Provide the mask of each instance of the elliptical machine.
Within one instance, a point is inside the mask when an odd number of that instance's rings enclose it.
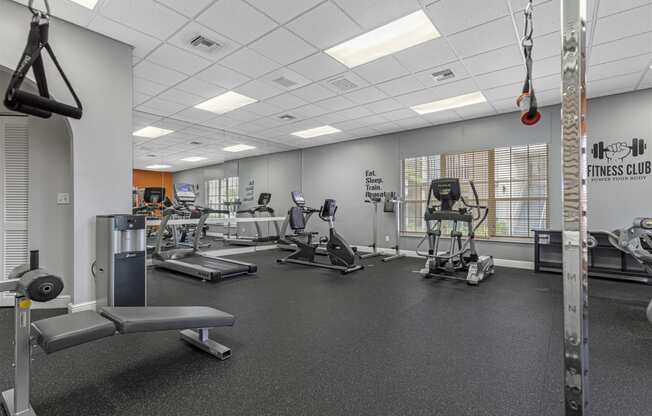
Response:
[[[313,237],[319,233],[305,231],[306,225],[305,212],[315,212],[315,209],[305,206],[305,201],[300,193],[293,192],[292,197],[297,205],[291,208],[288,214],[290,228],[294,231],[294,235],[285,237],[296,246],[296,250],[288,256],[276,261],[280,263],[293,263],[335,270],[339,270],[343,275],[365,268],[360,262],[358,254],[335,229],[334,222],[337,206],[335,199],[326,199],[319,212],[319,218],[329,223],[329,236],[321,238],[319,242],[313,242]],[[319,243],[326,243],[326,252],[331,264],[315,261]]]
[[[455,178],[434,179],[430,186],[424,219],[427,227],[426,234],[417,247],[416,252],[419,256],[427,258],[425,266],[419,273],[425,278],[436,277],[466,281],[470,285],[476,285],[494,272],[493,256],[478,256],[475,245],[475,232],[486,221],[489,211],[488,207],[480,205],[478,195],[473,182],[469,181],[474,196],[475,204],[468,204],[462,195],[459,179]],[[445,221],[453,223],[449,236],[451,245],[447,251],[439,252],[439,246],[443,232],[442,226]],[[418,250],[428,240],[428,253],[423,253]],[[458,228],[460,223],[465,224],[466,234]],[[441,205],[430,205],[433,197],[438,201]],[[461,202],[462,206],[455,209],[457,203]]]

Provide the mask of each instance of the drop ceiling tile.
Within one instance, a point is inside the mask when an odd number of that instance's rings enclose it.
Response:
[[[373,29],[389,22],[405,16],[422,8],[417,0],[335,0],[336,3],[350,16],[367,30]]]
[[[598,17],[604,17],[634,8],[645,5],[650,3],[650,0],[620,0],[616,1],[601,1],[599,5],[598,12]]]
[[[354,72],[361,76],[370,83],[375,84],[381,83],[389,80],[399,78],[409,74],[409,72],[392,56],[387,56],[357,67],[353,69]]]
[[[397,101],[398,101],[406,107],[409,107],[426,103],[436,100],[435,95],[433,89],[425,89],[395,97]]]
[[[651,88],[652,88],[652,70],[648,70],[646,76],[642,79],[641,83],[638,88],[640,89]]]
[[[597,45],[603,43],[646,32],[652,31],[652,4],[633,9],[617,14],[606,17],[599,20],[595,30],[595,35],[593,39],[593,45]]]
[[[261,125],[251,121],[237,125],[233,129],[246,134],[252,134],[260,131],[265,129],[265,127],[261,126]]]
[[[204,126],[212,127],[218,129],[228,129],[242,123],[238,120],[232,119],[226,116],[220,116],[201,123]]]
[[[519,110],[513,97],[509,98],[506,98],[498,100],[492,100],[491,102],[492,106],[496,109],[498,113],[505,113],[514,112]]]
[[[247,82],[251,79],[244,75],[218,64],[215,64],[194,76],[196,78],[227,89],[231,89]]]
[[[250,122],[257,119],[261,118],[261,116],[245,109],[241,108],[228,113],[228,118],[236,120],[242,122]]]
[[[445,84],[432,88],[434,99],[437,100],[448,98],[471,93],[478,91],[478,87],[473,80],[469,78],[462,80]]]
[[[262,11],[275,20],[280,23],[285,23],[293,18],[318,4],[324,0],[276,0],[272,1],[268,0],[249,0],[250,4]]]
[[[235,93],[236,92],[255,99],[261,101],[266,99],[283,93],[285,91],[283,89],[274,86],[266,82],[263,82],[259,80],[254,80],[245,84],[234,89]]]
[[[194,94],[189,93],[179,89],[173,88],[168,90],[163,93],[158,95],[158,97],[167,101],[178,103],[187,106],[193,106],[205,101],[205,98]]]
[[[618,76],[595,81],[587,83],[587,94],[589,98],[622,93],[632,91],[634,90],[642,74],[627,74],[629,75]]]
[[[101,15],[130,27],[139,31],[163,40],[167,38],[182,27],[188,20],[186,17],[163,6],[151,0],[107,0],[101,6],[99,11]]]
[[[555,88],[550,90],[537,92],[537,100],[540,107],[559,104],[561,101],[561,88]]]
[[[279,113],[283,110],[266,102],[258,102],[249,105],[246,107],[248,111],[252,112],[261,116],[268,116]]]
[[[390,98],[365,105],[366,108],[377,114],[383,114],[383,113],[403,108],[403,105],[394,99]]]
[[[522,77],[523,81],[525,77],[525,69],[523,65],[518,65],[516,66],[496,71],[480,75],[475,77],[476,80],[481,89],[489,89],[512,84],[519,81]]]
[[[182,1],[176,0],[156,0],[159,2],[190,18],[194,18],[197,14],[211,4],[215,0],[186,0]]]
[[[307,102],[299,98],[294,95],[289,93],[285,93],[269,99],[266,102],[283,110],[291,109],[302,106],[307,104]]]
[[[453,34],[507,15],[509,14],[509,10],[504,0],[484,0],[481,5],[475,0],[441,0],[429,5],[425,10],[439,31],[447,35]]]
[[[382,100],[388,98],[387,95],[375,87],[372,86],[370,87],[363,88],[344,95],[346,98],[358,104],[365,104],[373,102]]]
[[[324,87],[319,84],[312,84],[292,91],[294,92],[291,93],[308,102],[314,102],[326,99],[337,95],[329,89]]]
[[[647,33],[593,46],[590,52],[590,64],[595,65],[607,62],[614,61],[646,53],[652,53],[652,33]]]
[[[153,115],[146,113],[136,111],[132,111],[132,118],[134,122],[134,123],[138,123],[151,124],[161,119],[161,118],[162,117]]]
[[[466,66],[474,75],[478,75],[518,65],[523,62],[520,48],[515,44],[503,48],[463,59]]]
[[[267,58],[248,48],[242,48],[227,57],[221,61],[222,65],[246,75],[252,78],[257,78],[280,67],[281,65]]]
[[[318,106],[330,111],[337,111],[355,106],[355,103],[347,99],[342,96],[337,96],[318,102],[317,104]]]
[[[147,60],[168,68],[181,72],[188,75],[192,75],[200,71],[210,65],[211,61],[200,57],[184,50],[168,44],[163,44],[148,56]]]
[[[329,110],[326,110],[321,107],[313,104],[309,104],[304,106],[296,108],[291,111],[294,116],[295,114],[302,118],[309,118],[318,117],[328,113]]]
[[[186,92],[203,97],[205,99],[210,99],[227,91],[223,88],[214,84],[209,83],[196,78],[190,78],[174,87]]]
[[[325,2],[289,23],[286,27],[307,41],[319,48],[324,49],[328,48],[336,44],[353,37],[361,32],[360,27],[338,8],[330,2]]]
[[[287,122],[279,119],[277,118],[268,117],[266,118],[259,119],[255,122],[260,126],[261,126],[265,129],[269,129],[274,128],[285,125]]]
[[[239,43],[204,26],[193,21],[176,33],[166,42],[209,60],[215,62],[231,53],[241,47]],[[198,36],[202,36],[219,44],[220,46],[212,50],[206,50],[191,45],[191,41]]]
[[[168,86],[151,81],[143,78],[135,77],[134,80],[134,90],[139,93],[148,95],[153,96],[157,95],[168,88]]]
[[[181,131],[186,129],[192,126],[192,124],[187,122],[170,118],[164,118],[153,124],[153,126],[168,129],[173,131],[180,136],[182,135]]]
[[[522,81],[520,82],[491,89],[487,89],[482,91],[485,96],[490,102],[499,101],[505,99],[511,98],[515,101],[519,95],[522,89],[523,84]]]
[[[397,96],[424,89],[423,83],[419,81],[416,76],[411,75],[403,77],[382,83],[377,85],[378,88],[390,96]]]
[[[397,132],[403,130],[403,129],[396,124],[392,122],[387,122],[385,123],[384,123],[373,125],[373,128],[382,134],[387,134]]]
[[[364,124],[362,125],[368,126],[377,125],[382,123],[386,123],[390,120],[388,120],[383,116],[375,114],[373,114],[356,120],[360,122]]]
[[[512,23],[510,17],[504,17],[458,33],[448,38],[457,54],[463,58],[475,55],[510,45],[516,45],[517,43]]]
[[[560,77],[561,69],[561,58],[559,53],[558,55],[549,57],[542,59],[534,59],[533,66],[533,75],[537,77],[541,77],[556,74]],[[525,75],[525,68],[523,63],[521,67],[523,71],[523,79]]]
[[[495,109],[488,103],[481,103],[473,105],[458,108],[454,110],[457,115],[464,119],[469,119],[483,117],[491,116],[497,113]]]
[[[146,112],[157,115],[168,116],[178,112],[182,110],[188,106],[181,104],[175,103],[157,98],[154,98],[136,107],[136,110]]]
[[[312,83],[311,81],[303,76],[288,68],[284,67],[267,74],[259,78],[259,80],[267,83],[275,87],[280,88],[285,91],[291,91]],[[288,86],[288,82],[294,84]]]
[[[534,25],[535,36],[555,32],[559,43],[559,34],[561,30],[560,19],[560,13],[561,7],[560,0],[551,0],[534,6]],[[517,25],[519,36],[523,34],[524,17],[522,9],[513,15]],[[537,43],[535,38],[535,48]]]
[[[340,63],[324,53],[320,52],[293,64],[289,65],[289,68],[313,81],[318,81],[347,71],[346,67]]]
[[[418,72],[432,67],[439,66],[457,60],[457,57],[445,39],[440,37],[409,48],[399,52],[394,55],[397,60],[406,68],[414,72]]]
[[[416,116],[409,119],[398,120],[393,122],[405,130],[409,130],[426,127],[431,125],[431,123],[420,117]]]
[[[134,91],[133,98],[133,105],[136,106],[152,98],[152,96],[150,95],[144,94]]]
[[[374,114],[362,106],[361,106],[343,110],[321,116],[320,118],[328,123],[332,123],[340,121],[358,119],[367,116],[371,116]]]
[[[206,111],[200,110],[193,108],[189,108],[177,113],[172,116],[176,119],[182,120],[188,122],[197,123],[201,123],[215,117],[215,114]]]
[[[634,73],[641,74],[650,67],[651,55],[639,55],[641,56],[623,59],[613,62],[590,66],[587,70],[587,78],[588,82],[595,81],[606,78]]]
[[[200,23],[242,44],[247,44],[275,28],[277,24],[260,12],[247,4],[241,0],[219,0],[195,19]]]
[[[252,43],[249,47],[263,55],[281,64],[286,65],[295,62],[318,51],[303,40],[284,28],[277,28],[277,29]]]
[[[158,83],[170,86],[179,82],[187,78],[186,75],[177,71],[160,66],[147,60],[144,60],[134,67],[134,75],[140,78],[144,78]]]
[[[415,111],[403,108],[401,109],[400,109],[388,112],[382,113],[382,116],[388,120],[393,121],[401,120],[414,117],[415,115]]]
[[[426,87],[434,87],[469,78],[470,75],[464,66],[460,61],[456,61],[420,72],[415,75],[417,79]],[[455,74],[453,78],[438,81],[433,75],[433,74],[444,70],[451,70]]]
[[[93,31],[100,33],[112,38],[128,44],[134,46],[133,54],[137,57],[144,57],[161,43],[161,41],[153,37],[137,31],[121,24],[114,22],[99,15],[97,15],[91,22],[88,28]]]

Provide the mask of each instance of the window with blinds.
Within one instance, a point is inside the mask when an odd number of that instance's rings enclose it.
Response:
[[[225,209],[224,204],[226,202],[232,202],[238,199],[238,193],[239,185],[238,176],[211,180],[206,182],[206,186],[207,204],[210,209]],[[214,214],[215,217],[220,218],[226,217],[224,214]]]
[[[422,216],[426,207],[430,182],[433,178],[452,177],[460,179],[464,198],[468,201],[474,201],[469,181],[473,180],[481,204],[490,208],[488,220],[477,230],[477,236],[482,238],[501,237],[528,237],[532,235],[532,229],[547,229],[548,221],[547,169],[548,161],[548,144],[534,144],[460,153],[418,157],[403,160],[401,172],[405,205],[401,231],[406,233],[417,232],[425,232],[426,226]]]

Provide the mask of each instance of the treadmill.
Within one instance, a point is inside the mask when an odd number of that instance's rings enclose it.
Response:
[[[257,265],[250,263],[218,257],[210,257],[199,251],[200,232],[195,232],[192,248],[176,248],[164,251],[161,250],[163,234],[167,224],[174,214],[181,213],[176,207],[168,207],[163,213],[156,246],[152,257],[157,261],[155,267],[178,272],[207,281],[217,280],[249,274],[256,273]],[[196,229],[201,230],[209,216],[214,213],[228,214],[228,211],[197,207],[195,204],[196,194],[193,184],[174,184],[175,199],[185,206],[192,206],[201,212]]]
[[[231,245],[248,246],[254,246],[278,243],[280,232],[279,226],[277,221],[272,221],[275,231],[275,235],[265,235],[259,222],[253,221],[256,231],[256,236],[245,236],[239,235],[237,225],[235,236],[231,236],[230,227],[227,227],[227,233],[224,237],[224,241]],[[260,193],[257,205],[247,209],[239,209],[235,211],[236,216],[239,214],[246,214],[252,218],[265,218],[265,216],[260,216],[257,214],[266,213],[266,217],[274,217],[275,213],[273,209],[269,206],[271,199],[271,193]]]

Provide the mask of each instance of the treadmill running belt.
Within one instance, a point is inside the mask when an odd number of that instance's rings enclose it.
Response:
[[[241,265],[207,257],[199,256],[193,256],[191,257],[184,258],[177,260],[186,263],[195,264],[204,267],[216,270],[217,271],[231,274],[232,273],[245,273],[249,272],[249,266],[245,265]]]
[[[199,255],[176,259],[167,259],[157,264],[156,267],[170,270],[207,280],[218,280],[257,272],[257,265],[246,263],[241,264],[238,262],[224,259],[204,257]]]

